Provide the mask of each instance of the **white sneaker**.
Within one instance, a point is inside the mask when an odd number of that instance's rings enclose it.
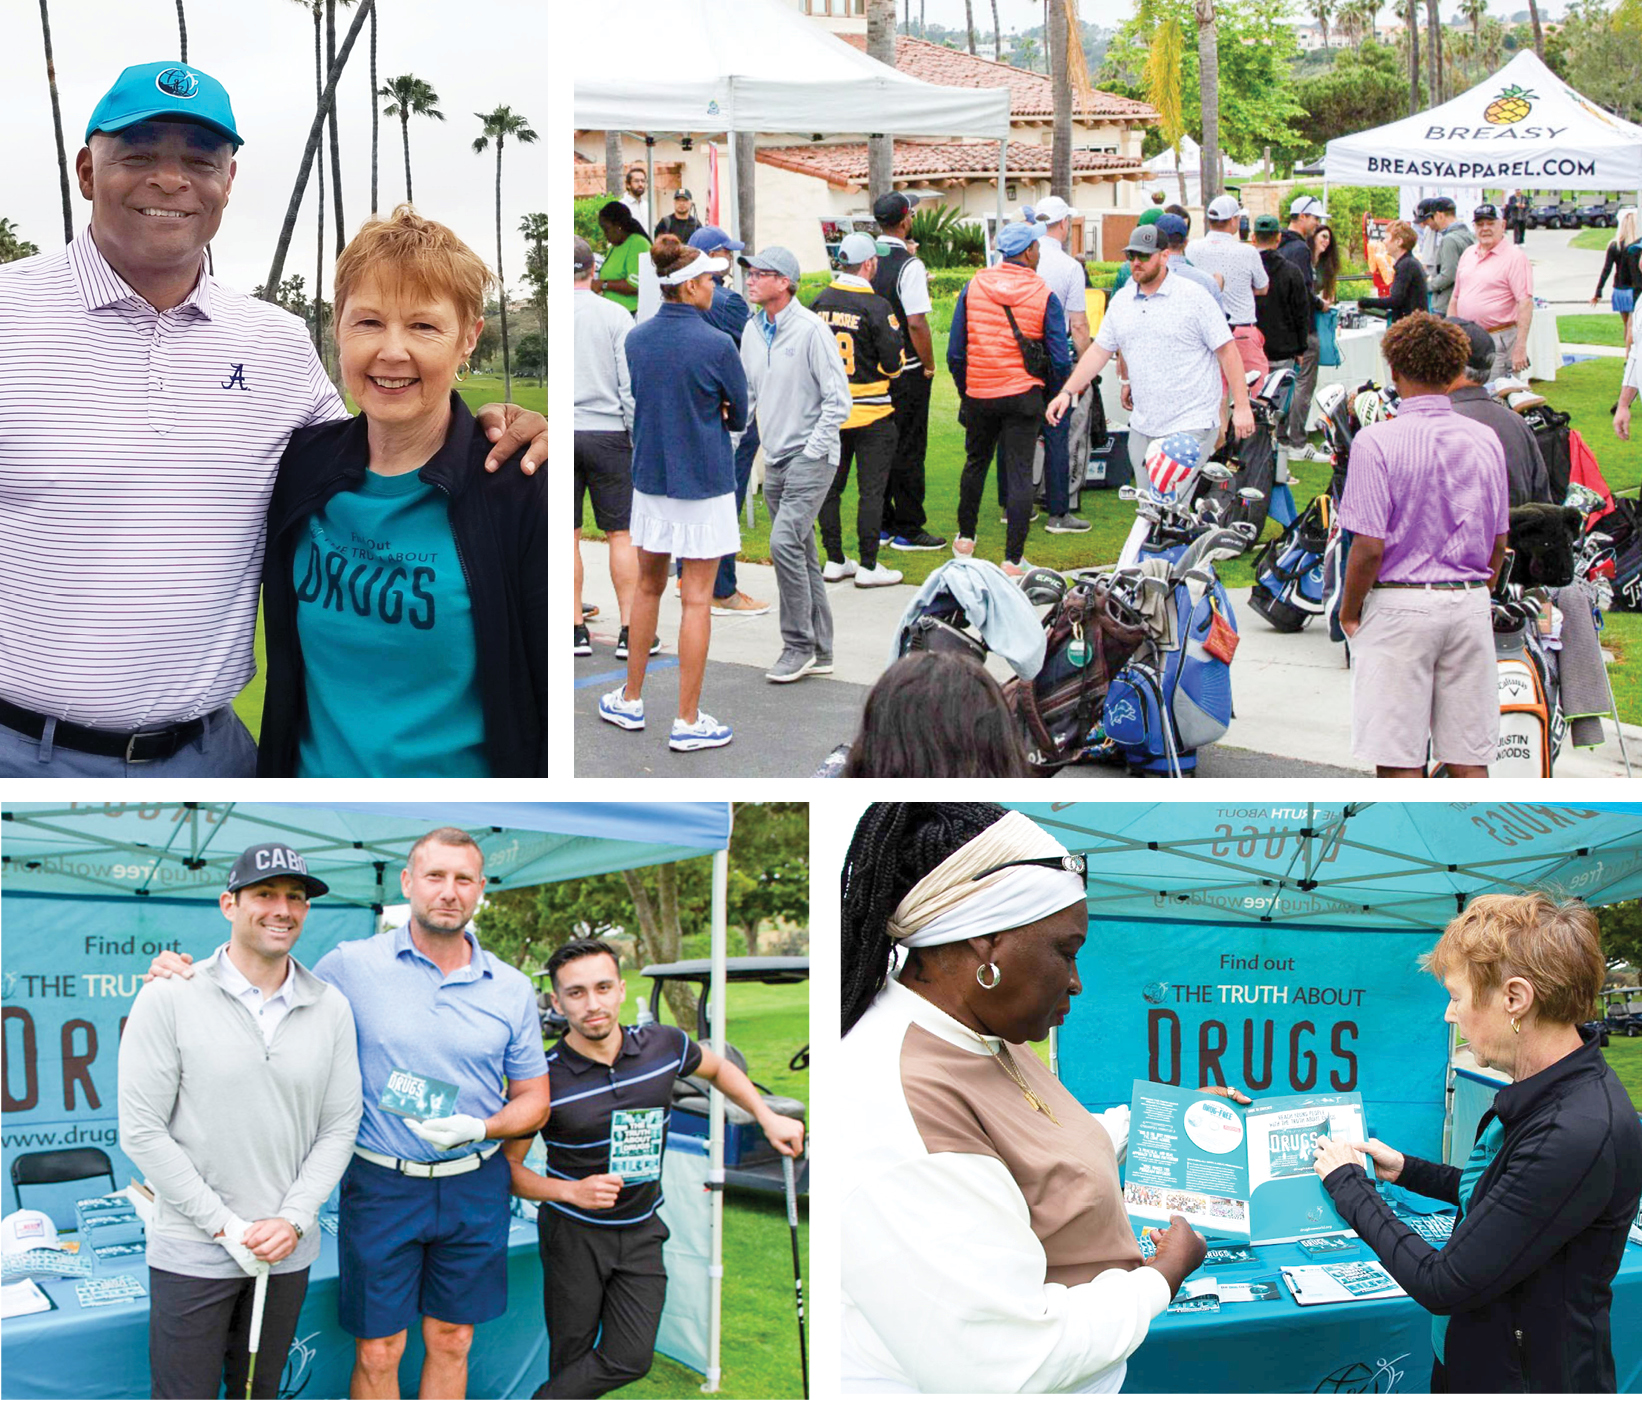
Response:
[[[885,565],[880,564],[870,568],[858,568],[854,578],[854,586],[858,588],[869,588],[900,584],[904,577],[902,572],[892,569]]]
[[[836,563],[829,560],[825,565],[823,571],[824,582],[838,582],[857,574],[858,570],[858,565],[856,561],[847,558],[843,563]]]
[[[599,714],[601,718],[626,730],[642,730],[645,726],[643,699],[629,700],[624,695],[625,683],[600,697]]]
[[[973,556],[975,548],[975,539],[961,536],[955,538],[952,546],[954,557],[961,558],[968,558]]]
[[[687,724],[680,718],[674,719],[668,747],[674,751],[685,752],[729,745],[733,737],[731,727],[718,721],[705,712],[698,710],[698,718],[694,724]]]

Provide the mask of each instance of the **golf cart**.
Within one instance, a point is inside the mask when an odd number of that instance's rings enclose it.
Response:
[[[1562,200],[1541,196],[1538,201],[1530,206],[1528,213],[1528,227],[1533,228],[1558,229],[1563,227],[1569,216],[1574,212],[1572,207],[1565,209]]]
[[[726,1185],[779,1195],[784,1193],[781,1158],[749,1114],[727,1100],[725,1104],[724,1160]],[[680,981],[696,984],[698,1021],[693,1034],[704,1047],[711,1043],[709,996],[712,960],[700,959],[644,967],[640,975],[652,979],[647,1015],[659,1021],[665,982]],[[808,956],[752,957],[728,957],[726,973],[728,983],[798,984],[809,980]],[[674,1082],[671,1123],[674,1131],[706,1138],[709,1130],[708,1083],[692,1076]],[[807,1106],[795,1099],[774,1094],[753,1082],[772,1111],[807,1123]],[[796,1163],[798,1193],[808,1195],[808,1151]],[[726,1041],[725,1056],[745,1072],[748,1067],[743,1053]],[[799,1070],[809,1063],[807,1043],[792,1056],[790,1067]]]
[[[1631,1037],[1642,1035],[1642,987],[1606,988],[1601,995],[1603,1006],[1603,1022],[1610,1034]]]

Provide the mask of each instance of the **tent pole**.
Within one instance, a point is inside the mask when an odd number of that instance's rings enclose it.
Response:
[[[999,163],[998,172],[996,226],[994,234],[994,248],[1006,221],[1006,211],[1005,188],[1007,161],[1007,137],[999,140]]]
[[[654,185],[654,165],[653,156],[655,139],[652,134],[646,132],[645,141],[646,186],[646,219],[644,231],[647,237],[652,237],[655,224]]]
[[[700,1390],[710,1393],[719,1391],[721,1375],[720,1359],[723,1268],[723,1221],[725,1100],[721,1092],[714,1086],[709,1095],[710,1146],[709,1183],[711,1190],[711,1247],[709,1271],[709,1301],[706,1380]],[[727,918],[728,849],[713,853],[711,928],[710,1026],[712,1050],[722,1059],[726,1045]]]

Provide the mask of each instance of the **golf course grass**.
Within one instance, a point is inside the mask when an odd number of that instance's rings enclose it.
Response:
[[[1604,1055],[1608,1063],[1615,1071],[1635,1105],[1642,1105],[1642,1038],[1628,1038],[1615,1036],[1610,1039],[1610,1043],[1604,1050]]]
[[[1607,228],[1585,228],[1576,233],[1568,242],[1568,247],[1590,251],[1603,252],[1613,242],[1616,230]]]
[[[1565,345],[1592,345],[1624,347],[1624,327],[1618,312],[1593,312],[1586,314],[1574,314],[1557,316],[1558,339]]]
[[[725,1193],[724,1261],[720,1395],[747,1398],[799,1397],[801,1391],[790,1235],[783,1198],[733,1188]],[[768,1090],[809,1103],[809,1070],[791,1070],[788,1061],[809,1039],[809,984],[774,986],[741,984],[728,987],[727,1039],[746,1056],[751,1078]],[[702,1377],[678,1363],[659,1356],[646,1378],[609,1394],[620,1397],[677,1398],[696,1396]],[[651,981],[630,973],[622,1023],[633,1024],[641,1000],[648,1001]],[[807,1301],[814,1293],[809,1276],[808,1207],[801,1199],[799,1213],[800,1257]],[[663,1001],[662,1022],[675,1024]]]

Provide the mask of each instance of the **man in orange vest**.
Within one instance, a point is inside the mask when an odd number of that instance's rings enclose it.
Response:
[[[1048,398],[1058,391],[1072,368],[1064,307],[1037,273],[1043,224],[1019,222],[1002,228],[997,245],[1003,261],[976,274],[959,295],[948,342],[948,366],[961,396],[960,420],[966,428],[966,464],[961,478],[955,556],[972,556],[980,506],[990,461],[1001,442],[1000,469],[1004,475],[1007,516],[1004,571],[1016,578],[1031,568],[1023,558],[1032,506],[1034,449]]]

